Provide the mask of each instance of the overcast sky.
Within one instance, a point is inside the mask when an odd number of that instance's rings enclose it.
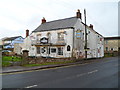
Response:
[[[84,23],[84,8],[86,9],[87,17],[87,24],[93,24],[94,28],[96,31],[104,36],[117,36],[118,34],[118,0],[99,0],[101,1],[95,0],[0,0],[0,38],[6,37],[17,36],[21,36],[25,37],[25,30],[28,29],[30,30],[30,33],[35,29],[41,24],[41,20],[44,16],[48,22],[49,21],[66,18],[75,16],[76,14],[77,9],[80,9],[80,11],[82,14],[82,20]]]

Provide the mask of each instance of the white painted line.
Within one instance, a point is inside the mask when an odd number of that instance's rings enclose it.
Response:
[[[79,74],[75,76],[79,77],[85,75],[87,73],[82,73],[84,74]]]
[[[30,88],[38,86],[36,85],[31,85],[33,86],[28,86],[24,88]]]
[[[87,73],[89,74],[97,72],[99,70],[94,70],[90,72]]]

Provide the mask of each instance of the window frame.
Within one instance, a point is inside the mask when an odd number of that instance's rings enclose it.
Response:
[[[60,41],[64,40],[64,33],[63,32],[59,32],[58,35],[58,41]]]
[[[70,45],[67,45],[67,51],[71,51],[71,49]]]
[[[40,49],[42,48],[38,47],[36,48],[37,50],[37,55],[38,53],[39,55],[41,50]]]
[[[63,55],[63,47],[59,47],[57,48],[58,50],[57,54],[59,55]]]
[[[50,48],[50,52],[52,53],[56,53],[57,51],[57,49],[55,48]],[[55,50],[54,52],[52,51]]]

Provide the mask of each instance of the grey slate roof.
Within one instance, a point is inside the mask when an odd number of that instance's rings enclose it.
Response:
[[[2,46],[5,46],[10,45],[10,43],[7,43]]]
[[[22,37],[20,36],[17,36],[13,37],[9,37],[4,39],[4,41],[11,41],[17,38]]]
[[[38,32],[43,31],[54,30],[68,28],[73,28],[76,23],[78,18],[74,17],[70,17],[72,18],[68,18],[56,20],[44,23],[37,27],[33,32]]]

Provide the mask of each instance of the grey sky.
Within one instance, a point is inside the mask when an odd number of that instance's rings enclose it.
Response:
[[[76,15],[77,8],[78,10],[79,8],[82,13],[82,20],[84,23],[84,8],[86,9],[87,17],[87,24],[93,24],[95,30],[104,36],[117,36],[118,34],[118,0],[101,0],[99,1],[91,0],[52,0],[0,0],[1,1],[0,4],[0,38],[12,36],[16,36],[20,35],[24,37],[25,37],[25,30],[29,28],[30,32],[34,30],[36,28],[41,24],[41,20],[44,16],[48,22],[49,21],[65,18],[71,17]]]

